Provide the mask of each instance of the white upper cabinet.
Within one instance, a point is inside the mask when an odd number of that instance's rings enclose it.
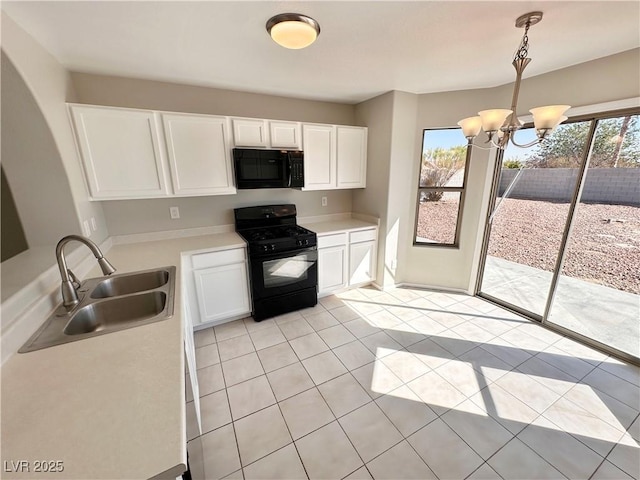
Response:
[[[271,147],[273,148],[294,149],[299,150],[302,144],[301,137],[301,124],[297,122],[269,121]]]
[[[226,117],[186,114],[168,114],[162,113],[169,165],[174,193],[181,196],[202,195],[232,194],[236,192],[233,182],[233,173],[230,155],[230,143],[228,137],[228,122]]]
[[[149,198],[167,196],[168,192],[157,118],[153,111],[105,107],[71,105],[70,109],[79,148],[82,157],[91,199]]]
[[[267,122],[267,120],[261,119],[237,118],[232,119],[234,142],[235,147],[267,147],[269,144],[269,132]]]
[[[303,124],[303,140],[305,179],[305,190],[319,190],[361,188],[366,187],[367,127],[361,127],[311,124]]]
[[[303,133],[304,169],[305,190],[324,190],[336,188],[336,159],[335,136],[335,126],[331,125],[303,124]]]
[[[362,127],[338,126],[336,128],[337,143],[337,187],[342,189],[353,188],[364,188],[366,185],[366,169],[367,133],[367,129]]]

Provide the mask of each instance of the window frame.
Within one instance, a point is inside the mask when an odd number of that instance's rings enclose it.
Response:
[[[458,130],[463,139],[461,127],[443,127],[441,128],[427,128],[423,129],[422,139],[419,160],[416,203],[416,212],[414,220],[414,225],[413,246],[420,247],[433,247],[453,249],[460,249],[460,235],[465,202],[468,179],[470,161],[472,150],[469,143],[466,144],[466,150],[463,179],[461,187],[448,187],[444,186],[424,187],[420,187],[420,181],[422,170],[422,162],[424,151],[424,147],[425,135],[430,131]],[[420,214],[420,200],[421,192],[430,191],[455,192],[460,193],[455,230],[453,243],[422,242],[418,241],[418,221]]]

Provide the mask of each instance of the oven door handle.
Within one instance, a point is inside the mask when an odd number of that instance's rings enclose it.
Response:
[[[278,258],[286,258],[296,256],[296,255],[308,252],[317,251],[317,246],[313,246],[302,249],[286,251],[287,252],[281,252],[270,254],[259,254],[254,256],[255,259],[261,261],[268,260],[272,260]]]
[[[288,172],[288,182],[287,187],[291,188],[292,178],[292,161],[290,152],[287,152],[287,160],[286,164]]]

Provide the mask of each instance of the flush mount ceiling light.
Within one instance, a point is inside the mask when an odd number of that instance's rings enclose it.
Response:
[[[302,49],[312,44],[316,39],[320,32],[320,26],[314,19],[304,15],[295,13],[285,13],[274,16],[267,21],[266,28],[271,37],[275,42],[284,47],[290,49]]]
[[[522,127],[522,123],[518,120],[516,112],[517,108],[517,103],[523,71],[532,60],[528,56],[528,32],[530,27],[540,22],[543,16],[542,12],[537,11],[528,13],[517,18],[515,27],[526,29],[512,63],[516,71],[516,77],[512,100],[511,109],[497,109],[485,110],[478,112],[478,116],[463,119],[458,123],[470,145],[481,129],[486,132],[489,138],[487,142],[498,148],[504,149],[510,141],[516,146],[523,148],[527,148],[544,140],[550,132],[568,118],[563,114],[571,107],[567,105],[554,105],[534,108],[529,110],[533,116],[534,124],[538,138],[532,142],[524,145],[517,144],[514,139],[515,132]]]

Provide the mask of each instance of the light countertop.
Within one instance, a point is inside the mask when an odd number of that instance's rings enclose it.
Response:
[[[180,293],[180,254],[189,251],[208,251],[246,246],[244,242],[236,233],[217,234],[114,246],[105,255],[120,273],[171,265],[177,266],[174,316],[167,320],[11,357],[2,368],[1,431],[3,478],[111,479],[124,478],[177,477],[186,467],[184,393],[184,362],[182,312]],[[34,473],[35,461],[62,461],[65,470],[60,473]],[[13,462],[28,461],[29,472],[6,472]],[[88,276],[101,276],[97,268]]]
[[[357,230],[375,227],[378,226],[374,223],[352,218],[350,219],[346,219],[312,222],[300,222],[300,225],[320,235],[333,233],[337,233],[345,231]]]

